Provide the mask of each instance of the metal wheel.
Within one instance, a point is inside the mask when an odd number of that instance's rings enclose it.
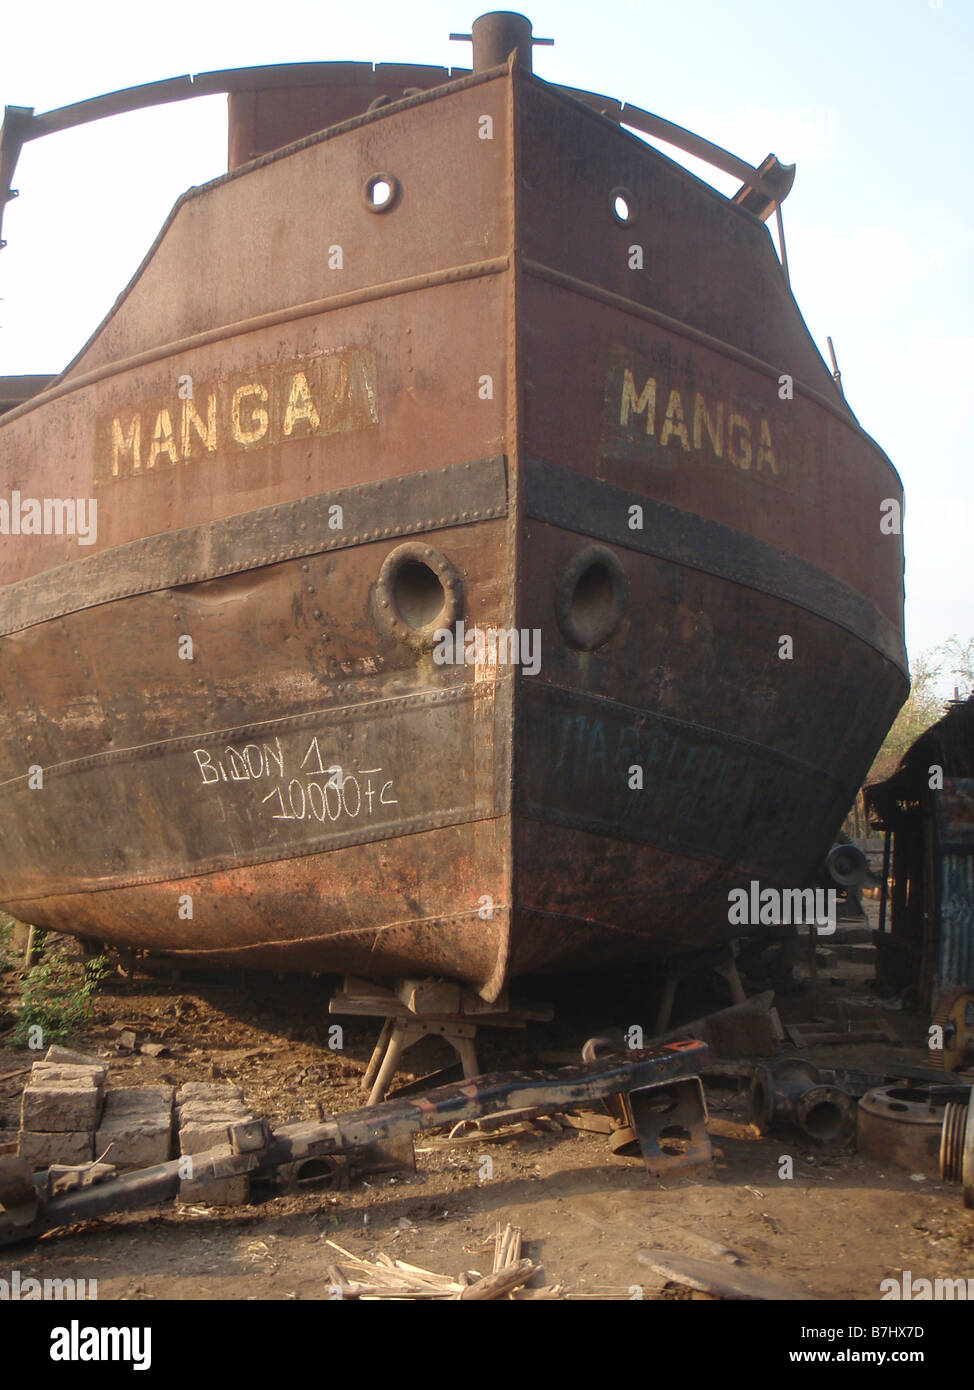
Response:
[[[974,988],[961,986],[947,991],[939,1001],[933,1017],[933,1023],[943,1028],[943,1044],[942,1057],[945,1070],[951,1072],[962,1070],[969,1061],[974,1061]]]

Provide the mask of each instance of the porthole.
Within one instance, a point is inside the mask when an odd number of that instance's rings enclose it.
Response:
[[[631,191],[621,186],[613,189],[610,195],[610,203],[613,215],[618,224],[626,226],[631,225],[635,218],[635,202]]]
[[[449,559],[433,547],[417,542],[407,542],[395,548],[386,558],[381,568],[374,595],[374,608],[376,621],[381,630],[417,650],[429,650],[435,645],[437,631],[452,628],[462,612],[462,581],[458,571]]]
[[[401,194],[401,184],[395,176],[389,173],[376,173],[365,183],[364,196],[365,205],[371,212],[382,213],[389,211],[398,201]]]
[[[616,633],[623,618],[628,594],[628,583],[624,569],[613,552],[601,545],[591,545],[578,552],[566,569],[556,591],[555,605],[558,624],[567,642],[578,650],[593,650],[603,645]]]

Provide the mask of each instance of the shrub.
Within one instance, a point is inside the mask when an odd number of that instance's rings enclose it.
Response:
[[[79,968],[58,960],[48,960],[29,970],[23,985],[21,1011],[10,1042],[17,1047],[28,1047],[32,1029],[40,1027],[44,1043],[68,1039],[90,1018],[92,1011],[92,997],[100,983],[111,970],[110,962],[103,955],[87,961],[79,978]]]

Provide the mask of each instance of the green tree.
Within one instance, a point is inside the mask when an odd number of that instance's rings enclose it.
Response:
[[[943,673],[950,677],[951,688],[957,691],[960,698],[968,698],[974,691],[974,637],[962,641],[954,634],[935,650],[941,662]]]
[[[916,739],[946,712],[947,703],[936,689],[946,670],[953,669],[947,664],[951,658],[943,649],[950,644],[946,643],[941,646],[919,654],[911,661],[911,689],[906,701],[900,710],[867,776],[866,784],[882,781],[893,774],[903,756]],[[973,640],[968,646],[968,651],[974,646]]]

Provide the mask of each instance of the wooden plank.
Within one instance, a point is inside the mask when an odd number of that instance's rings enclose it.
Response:
[[[637,1261],[662,1276],[665,1280],[722,1298],[753,1301],[817,1301],[816,1297],[806,1290],[792,1287],[776,1279],[754,1273],[743,1267],[695,1258],[674,1251],[654,1249],[637,1251]]]
[[[456,982],[427,979],[406,979],[396,983],[395,992],[399,1000],[411,1012],[417,1014],[431,1014],[451,1016],[461,1013],[461,988]]]

